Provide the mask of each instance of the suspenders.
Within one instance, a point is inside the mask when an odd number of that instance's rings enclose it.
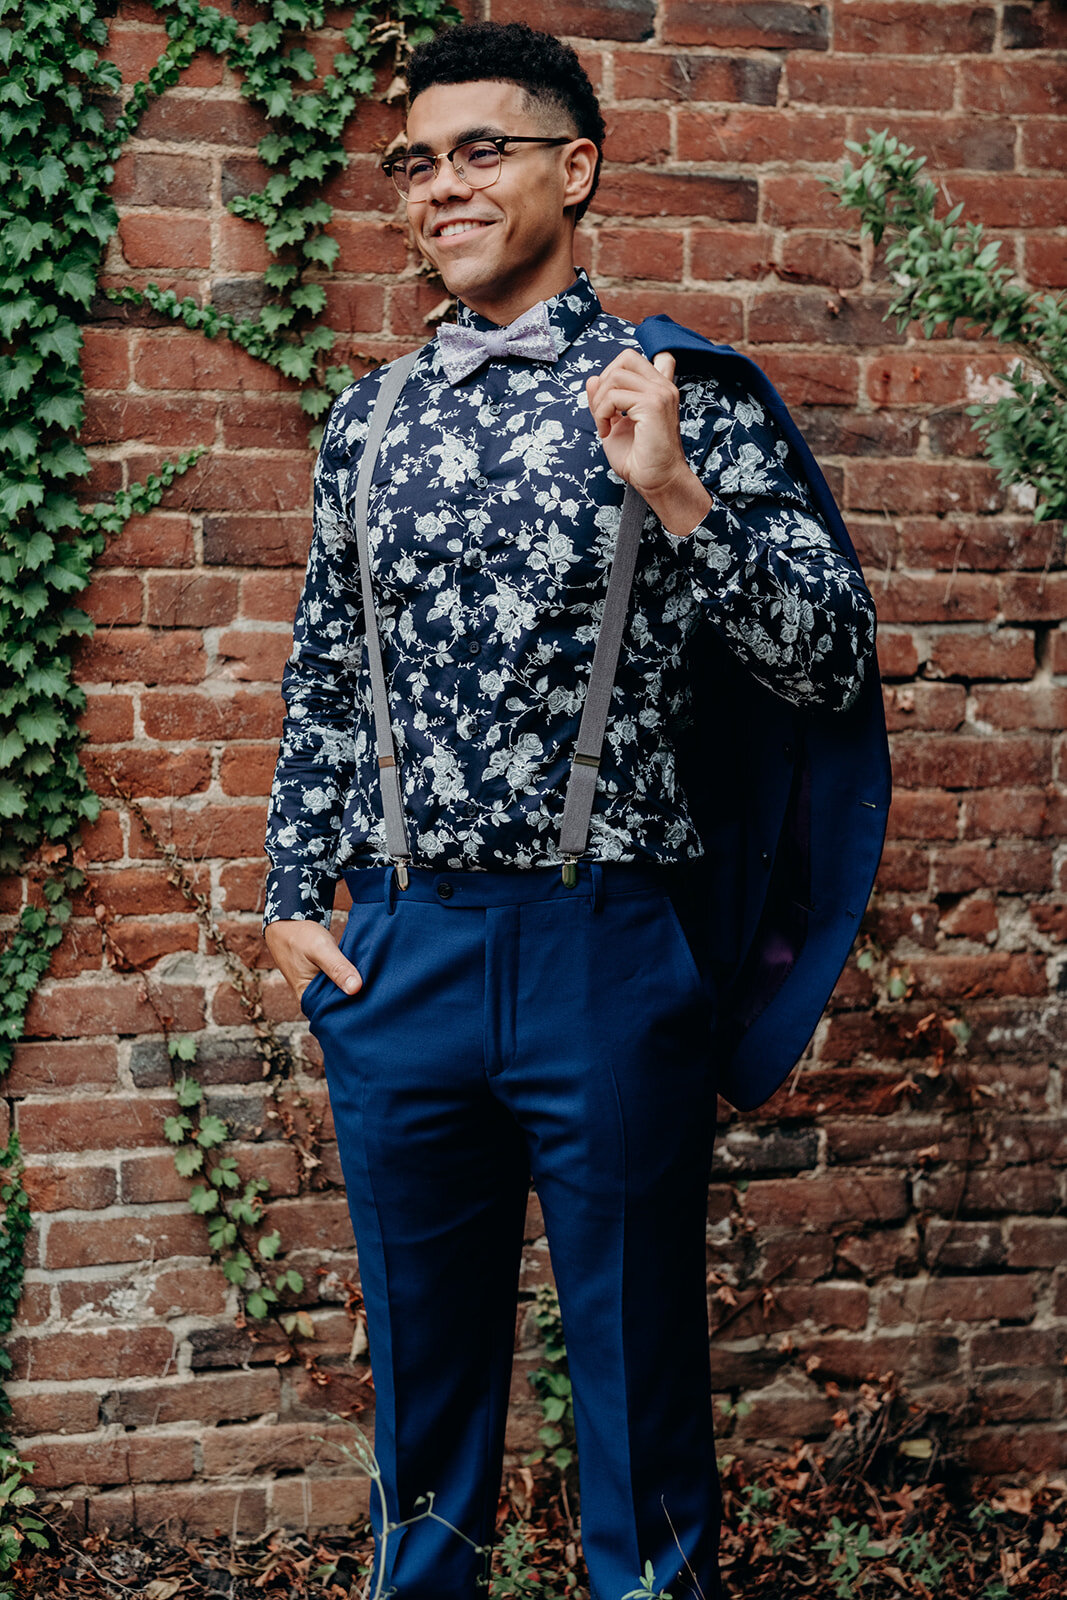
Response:
[[[576,862],[586,849],[602,748],[632,584],[646,503],[631,486],[626,486],[619,531],[565,799],[560,838],[563,883],[572,888],[577,881]],[[389,711],[388,694],[370,573],[367,516],[373,470],[385,431],[401,390],[420,352],[415,351],[389,364],[373,412],[359,467],[353,505],[377,751],[387,849],[394,863],[398,888],[406,889],[411,855],[402,802],[399,771]]]

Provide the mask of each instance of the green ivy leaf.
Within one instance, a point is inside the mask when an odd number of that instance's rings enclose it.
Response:
[[[196,1137],[199,1144],[205,1148],[211,1148],[224,1142],[228,1136],[228,1129],[226,1123],[219,1117],[215,1115],[206,1115],[200,1119],[200,1123]]]

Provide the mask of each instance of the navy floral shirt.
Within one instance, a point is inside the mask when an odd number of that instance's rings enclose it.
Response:
[[[585,382],[624,348],[639,348],[631,323],[605,313],[585,272],[547,304],[558,361],[492,360],[454,386],[444,376],[436,338],[424,346],[398,400],[375,469],[369,507],[370,552],[413,864],[452,869],[526,869],[556,864],[565,791],[626,487],[608,465],[585,396]],[[687,713],[686,645],[695,629],[708,626],[774,692],[797,704],[844,710],[856,697],[874,639],[874,607],[857,569],[838,551],[793,472],[786,445],[772,420],[748,392],[683,372],[678,377],[682,446],[716,503],[688,538],[673,537],[648,510],[600,771],[588,855],[599,860],[677,862],[702,852],[677,775],[674,749]],[[283,688],[287,709],[268,822],[269,873],[265,919],[329,920],[336,880],[347,866],[387,863],[350,498],[383,368],[347,388],[330,413],[316,469],[313,540]],[[460,302],[459,322],[494,326]]]

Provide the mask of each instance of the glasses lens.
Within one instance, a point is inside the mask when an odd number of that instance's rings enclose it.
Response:
[[[456,173],[471,187],[485,186],[495,177],[501,162],[500,153],[495,145],[484,141],[471,141],[456,150],[453,163]]]

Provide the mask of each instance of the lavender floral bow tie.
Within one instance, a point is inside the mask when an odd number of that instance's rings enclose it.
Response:
[[[466,325],[442,324],[436,332],[443,367],[450,383],[457,384],[488,360],[517,356],[532,361],[556,362],[558,353],[545,303],[540,301],[505,328],[483,330]]]

